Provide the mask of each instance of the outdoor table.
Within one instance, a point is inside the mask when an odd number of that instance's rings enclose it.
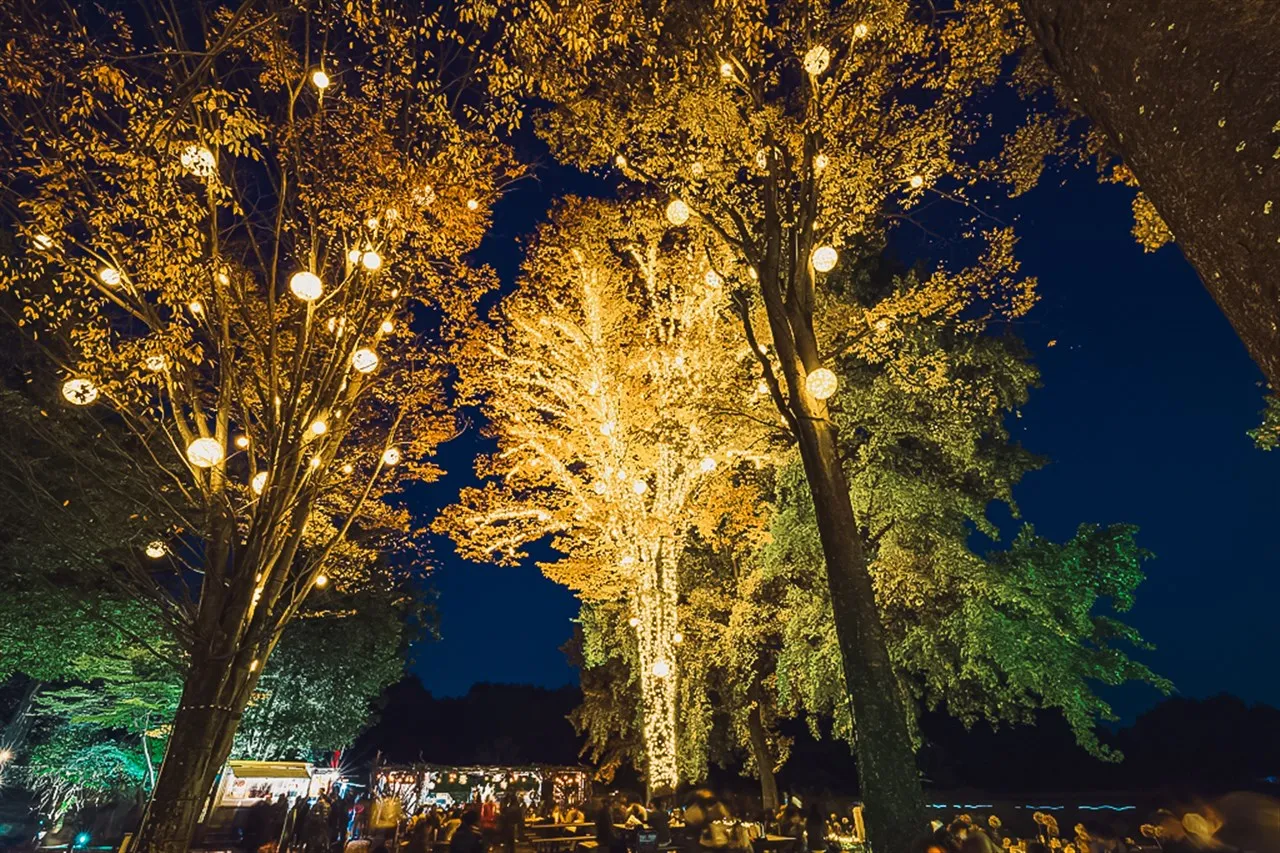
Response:
[[[789,843],[797,841],[797,838],[793,837],[773,835],[767,835],[761,838],[757,838],[752,841],[753,848],[757,850],[771,850],[780,848]]]

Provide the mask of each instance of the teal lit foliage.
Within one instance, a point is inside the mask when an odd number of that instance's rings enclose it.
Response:
[[[403,676],[407,646],[420,633],[424,612],[410,596],[372,590],[330,600],[328,609],[304,614],[286,629],[265,670],[238,729],[232,757],[260,760],[324,760],[325,754],[349,746],[373,718],[373,704],[384,689]]]
[[[1280,396],[1273,394],[1265,397],[1265,406],[1261,414],[1261,422],[1259,426],[1249,432],[1250,437],[1254,439],[1256,445],[1259,449],[1269,451],[1280,447]]]
[[[1147,554],[1137,546],[1132,526],[1083,526],[1067,544],[1051,543],[1025,527],[1007,551],[982,554],[972,548],[975,531],[994,541],[999,533],[986,511],[993,502],[1005,503],[1017,514],[1012,487],[1041,461],[1011,441],[1004,420],[1024,404],[1039,376],[1013,335],[968,335],[954,322],[905,327],[896,346],[909,357],[872,364],[849,356],[838,364],[842,387],[834,408],[860,533],[872,560],[877,597],[902,689],[924,707],[941,707],[965,722],[1026,722],[1038,708],[1062,711],[1081,746],[1101,757],[1114,758],[1093,733],[1098,720],[1113,719],[1110,706],[1095,693],[1096,685],[1141,681],[1167,691],[1170,685],[1121,649],[1145,647],[1137,633],[1114,617],[1130,607]],[[778,702],[782,711],[833,717],[837,736],[852,737],[812,503],[798,463],[780,473],[772,543],[765,548],[757,593],[781,610],[784,639],[777,665]],[[850,298],[875,298],[886,289],[911,287],[913,275],[882,279],[869,275],[855,279]],[[913,365],[910,374],[899,371],[897,364]]]
[[[571,665],[578,669],[583,702],[569,715],[570,722],[584,739],[580,754],[597,767],[596,778],[604,782],[610,782],[619,768],[626,764],[638,766],[643,752],[639,713],[640,697],[634,629],[628,625],[628,613],[622,604],[614,602],[583,601],[573,639],[563,648]]]

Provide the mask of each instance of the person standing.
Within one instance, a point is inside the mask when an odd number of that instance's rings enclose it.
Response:
[[[306,853],[328,853],[329,847],[329,820],[331,808],[328,792],[322,792],[311,807],[307,817],[305,832]]]
[[[479,826],[479,813],[474,810],[468,810],[461,816],[459,828],[454,832],[449,844],[449,853],[486,853],[486,847]]]

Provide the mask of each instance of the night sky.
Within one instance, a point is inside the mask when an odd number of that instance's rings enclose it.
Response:
[[[1280,591],[1280,544],[1273,532],[1280,513],[1280,453],[1257,452],[1245,432],[1257,424],[1263,392],[1260,373],[1176,247],[1145,255],[1129,234],[1131,189],[1096,184],[1092,169],[1047,174],[1039,188],[1002,211],[1016,216],[1024,271],[1040,278],[1041,302],[1019,328],[1042,370],[1043,384],[1011,427],[1015,439],[1051,460],[1046,468],[1028,475],[1015,493],[1025,520],[1055,540],[1067,540],[1080,522],[1138,524],[1140,544],[1156,554],[1129,619],[1158,649],[1141,657],[1189,697],[1228,691],[1248,700],[1280,705],[1280,689],[1267,664],[1280,644],[1280,624],[1275,617]],[[575,679],[558,647],[569,637],[577,602],[568,591],[543,578],[536,567],[500,568],[461,561],[446,541],[438,541],[432,584],[439,594],[441,641],[418,645],[412,669],[435,695],[457,696],[479,681],[564,685]],[[556,193],[592,191],[584,179],[553,169],[504,198],[482,254],[510,283],[519,260],[516,237],[529,232]],[[441,453],[450,476],[414,498],[414,507],[427,516],[471,479],[471,458],[484,443],[473,430]],[[1104,693],[1127,720],[1159,700],[1154,690],[1135,688]]]

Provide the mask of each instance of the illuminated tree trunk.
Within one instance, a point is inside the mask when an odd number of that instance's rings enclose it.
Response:
[[[762,805],[767,817],[775,813],[779,805],[777,784],[774,772],[774,758],[769,747],[761,716],[760,705],[757,700],[748,716],[748,725],[752,751],[761,787]]]
[[[639,677],[641,686],[643,725],[642,730],[645,753],[646,783],[650,792],[666,786],[675,791],[678,781],[676,724],[677,680],[673,638],[677,628],[678,587],[675,560],[662,543],[642,549],[640,580],[637,596]]]
[[[228,665],[223,658],[206,655],[193,662],[188,674],[154,791],[144,815],[133,850],[142,853],[183,853],[190,849],[194,831],[218,773],[229,755],[237,726],[261,671],[260,665],[251,672],[245,655],[240,654]]]
[[[1019,0],[1051,69],[1058,75],[1065,92],[1103,130],[1130,169],[1274,389],[1280,386],[1280,171],[1280,5],[1266,0],[1125,0],[1105,3],[1076,0]]]

